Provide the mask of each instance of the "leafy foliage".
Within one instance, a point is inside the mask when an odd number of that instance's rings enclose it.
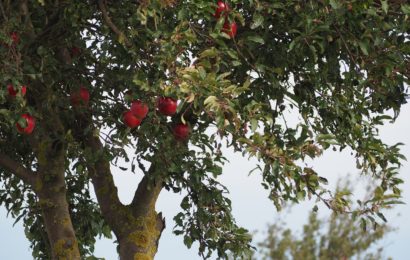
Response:
[[[217,176],[221,174],[224,160],[221,148],[223,143],[246,156],[259,158],[258,168],[263,177],[263,187],[270,191],[270,197],[278,210],[286,199],[295,202],[315,195],[336,212],[350,211],[345,195],[331,195],[323,185],[328,181],[304,163],[305,159],[319,157],[325,149],[352,149],[359,169],[377,180],[378,186],[369,200],[361,202],[361,208],[351,213],[363,216],[363,223],[376,222],[373,215],[383,220],[382,209],[401,202],[398,171],[404,156],[400,154],[399,144],[390,146],[379,140],[377,127],[396,118],[406,99],[409,80],[409,24],[410,6],[404,1],[346,1],[336,0],[314,1],[289,0],[283,1],[230,1],[231,11],[226,18],[216,19],[213,15],[217,4],[210,1],[102,1],[1,1],[0,58],[0,109],[0,152],[34,172],[39,172],[39,165],[52,160],[52,154],[43,152],[48,147],[63,149],[65,157],[66,183],[73,221],[83,254],[91,253],[95,235],[110,233],[88,191],[89,175],[87,166],[103,158],[119,169],[142,173],[154,182],[160,178],[165,188],[178,192],[185,190],[188,194],[181,203],[182,211],[175,217],[177,234],[184,234],[186,246],[199,241],[201,254],[206,258],[214,251],[224,258],[228,249],[237,252],[250,249],[249,236],[234,221],[229,200],[225,197],[226,189],[218,183]],[[35,209],[37,199],[28,185],[22,183],[2,166],[0,179],[4,186],[0,200],[16,216],[23,214],[33,246],[40,241],[41,233],[39,214],[31,215],[23,208]],[[135,98],[149,105],[149,112],[139,128],[132,130],[124,126],[121,116]],[[176,115],[171,118],[160,115],[155,108],[159,96],[173,97],[180,101]],[[24,112],[36,117],[36,127],[32,136],[21,136],[14,127]],[[180,122],[190,124],[191,134],[188,142],[175,141],[171,133],[171,126]],[[82,86],[88,89],[91,97],[88,105],[76,106],[70,104],[69,97]],[[97,154],[82,141],[84,135],[100,136],[104,149]],[[226,19],[238,23],[238,33],[232,39],[221,29]],[[6,86],[28,85],[26,96],[9,97]],[[40,258],[47,253],[44,245],[36,247]],[[157,168],[151,177],[148,166]]]

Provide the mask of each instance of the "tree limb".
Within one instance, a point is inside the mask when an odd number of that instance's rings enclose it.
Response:
[[[118,213],[125,212],[125,207],[119,200],[117,187],[116,187],[111,173],[109,161],[104,159],[102,155],[104,148],[98,136],[93,136],[91,133],[85,140],[84,144],[92,150],[92,153],[99,156],[98,160],[93,163],[88,163],[87,167],[94,187],[97,199],[104,217],[115,233],[118,230],[122,230],[117,226],[122,224],[121,218],[125,216]]]
[[[109,16],[106,8],[104,0],[98,0],[98,5],[100,10],[102,14],[102,16],[105,22],[114,33],[117,34],[117,35],[121,42],[122,39],[127,47],[131,47],[132,45],[132,44],[125,35],[113,22]]]
[[[142,179],[138,186],[133,199],[130,205],[134,214],[134,215],[138,215],[149,210],[156,202],[161,191],[163,187],[162,181],[158,179],[153,179],[149,176],[153,176],[155,171],[155,167],[156,166],[152,165],[149,170],[147,174]]]
[[[20,164],[8,156],[2,153],[0,153],[0,166],[8,171],[13,174],[20,179],[25,183],[32,186],[34,188],[36,181],[37,178],[34,172],[24,167]]]

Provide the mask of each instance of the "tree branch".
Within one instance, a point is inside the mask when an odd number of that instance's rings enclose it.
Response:
[[[159,179],[153,179],[149,176],[153,176],[155,171],[155,167],[153,164],[149,169],[148,173],[144,176],[139,184],[137,189],[134,195],[134,197],[130,205],[134,214],[135,215],[139,215],[144,212],[148,212],[154,206],[163,187],[162,181]]]
[[[30,170],[26,168],[6,155],[2,153],[0,153],[0,166],[13,174],[20,179],[25,183],[32,186],[33,190],[35,185],[37,177],[36,177],[35,173]]]
[[[132,44],[125,35],[113,22],[109,16],[105,5],[105,1],[103,0],[98,0],[98,5],[100,10],[102,14],[102,16],[105,22],[108,26],[118,37],[120,42],[123,40],[124,42],[127,47],[131,47],[132,45]]]
[[[103,145],[97,136],[90,135],[86,137],[84,144],[92,150],[92,153],[99,156],[98,160],[92,163],[88,163],[87,167],[94,187],[97,199],[104,217],[108,224],[110,225],[114,232],[122,229],[117,227],[123,222],[120,219],[124,216],[118,212],[125,212],[125,207],[119,200],[117,187],[116,187],[111,173],[109,161],[103,158]]]

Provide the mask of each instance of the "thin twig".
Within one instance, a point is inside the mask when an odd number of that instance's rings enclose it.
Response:
[[[99,0],[98,3],[98,5],[102,13],[103,18],[105,22],[110,28],[114,33],[118,35],[119,39],[123,39],[125,44],[127,47],[131,47],[132,45],[132,44],[125,35],[113,22],[109,16],[106,8],[104,0]]]

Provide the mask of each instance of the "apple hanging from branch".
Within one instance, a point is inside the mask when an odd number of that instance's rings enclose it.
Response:
[[[172,129],[172,132],[176,140],[180,141],[184,141],[187,140],[190,134],[190,128],[188,124],[179,123],[175,125],[174,125]]]
[[[143,120],[146,116],[148,113],[149,108],[148,108],[147,104],[146,104],[140,100],[135,100],[134,102],[133,100],[130,110],[138,119]]]
[[[75,46],[73,46],[70,50],[70,54],[71,58],[75,58],[80,56],[81,52],[81,49],[79,47]]]
[[[20,120],[16,123],[17,131],[20,133],[29,135],[30,134],[33,132],[35,125],[35,118],[30,115],[31,114],[25,113],[27,114],[22,114]],[[25,119],[25,122],[22,126],[21,121],[24,121]]]
[[[15,90],[13,85],[12,84],[8,84],[7,87],[8,92],[11,97],[15,97],[17,95],[18,91]],[[20,92],[23,97],[26,94],[27,88],[24,84],[22,87],[21,85]]]
[[[227,34],[230,38],[234,38],[236,36],[237,30],[237,25],[235,21],[230,22],[227,20],[226,20],[223,26],[222,31]]]
[[[157,105],[158,111],[162,114],[167,116],[171,116],[175,114],[177,109],[177,100],[174,99],[169,97],[159,97],[157,101]]]
[[[130,110],[123,113],[123,122],[130,128],[134,128],[140,125],[141,124],[141,120],[134,115],[132,111],[131,112]]]
[[[16,32],[12,32],[11,31],[10,36],[12,43],[12,45],[18,45],[18,44],[20,41],[20,37],[18,33]]]
[[[214,16],[216,18],[220,18],[221,14],[226,15],[227,15],[230,10],[229,5],[223,1],[218,1],[217,3],[217,7],[215,11]]]
[[[84,105],[88,105],[90,98],[90,94],[87,88],[81,86],[79,90],[71,94],[70,101],[71,99],[71,104],[74,106]]]

